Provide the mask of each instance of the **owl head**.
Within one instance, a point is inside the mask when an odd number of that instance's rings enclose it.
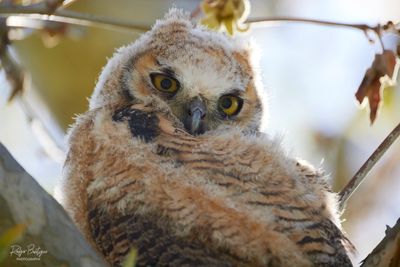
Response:
[[[264,112],[261,97],[261,88],[256,67],[254,65],[250,42],[232,38],[224,34],[211,31],[189,20],[188,15],[177,9],[172,9],[163,20],[157,21],[153,28],[133,43],[118,50],[103,69],[90,102],[90,109],[97,108],[110,104],[117,106],[139,103],[150,103],[157,108],[169,110],[189,133],[196,135],[215,129],[221,126],[232,125],[249,130],[259,130]]]

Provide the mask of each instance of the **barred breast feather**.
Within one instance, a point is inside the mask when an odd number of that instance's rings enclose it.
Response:
[[[70,198],[66,206],[73,212],[76,221],[85,221],[80,227],[86,236],[113,266],[119,266],[130,249],[134,247],[138,249],[138,266],[352,266],[346,251],[347,240],[340,229],[335,208],[335,196],[330,190],[323,175],[311,167],[292,158],[283,151],[279,142],[264,134],[251,132],[245,133],[233,127],[211,131],[201,136],[191,136],[177,126],[166,116],[142,105],[121,107],[114,114],[105,108],[92,110],[80,120],[70,136],[71,150],[66,164],[69,180],[70,193],[80,187],[79,199]],[[68,163],[79,159],[87,169],[77,168]],[[90,145],[91,149],[82,149],[82,141]],[[123,141],[124,146],[113,146]]]

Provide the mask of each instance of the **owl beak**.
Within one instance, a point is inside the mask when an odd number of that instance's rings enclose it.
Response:
[[[198,109],[197,109],[192,112],[192,113],[191,132],[194,133],[198,130],[200,125],[201,119],[201,118],[203,115],[202,111]]]
[[[189,103],[188,108],[187,116],[184,122],[185,127],[188,132],[195,135],[204,133],[204,126],[202,122],[206,114],[206,107],[203,101],[198,97],[196,97]]]

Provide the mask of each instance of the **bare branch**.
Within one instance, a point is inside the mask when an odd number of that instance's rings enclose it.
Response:
[[[51,14],[55,12],[57,8],[58,8],[63,5],[64,0],[45,0],[45,4],[46,4],[48,10],[48,14]]]
[[[24,74],[23,72],[15,61],[10,54],[7,48],[9,43],[8,36],[8,29],[5,23],[4,18],[0,18],[0,61],[5,73],[7,79],[11,86],[11,94],[9,98],[9,101],[13,99],[18,93],[22,92],[24,83]]]
[[[312,19],[297,18],[289,17],[270,17],[268,18],[253,18],[247,19],[245,23],[250,23],[254,25],[260,25],[264,26],[264,25],[280,23],[294,22],[299,23],[297,22],[304,23],[317,24],[327,26],[334,26],[351,28],[358,29],[364,31],[373,30],[375,33],[378,26],[370,26],[366,24],[358,24],[342,23],[327,21]]]
[[[8,244],[4,262],[0,263],[1,266],[12,266],[16,267],[29,266],[73,266],[104,267],[108,266],[101,257],[85,239],[76,227],[62,207],[46,192],[39,185],[14,159],[0,142],[0,237],[4,234],[6,230],[16,225],[26,225],[26,230],[21,239],[14,244]],[[32,246],[36,249],[43,251],[43,255],[36,255],[40,260],[40,264],[19,260],[21,257],[27,257],[31,254],[24,254],[19,256],[10,252],[18,245],[23,250]]]
[[[150,29],[148,26],[120,20],[114,18],[110,18],[99,16],[83,13],[75,12],[70,10],[62,9],[57,9],[49,17],[50,11],[47,5],[42,3],[40,4],[34,4],[27,6],[15,5],[11,6],[7,5],[0,5],[0,14],[3,14],[7,16],[16,15],[34,15],[33,17],[37,19],[44,20],[56,21],[85,26],[94,26],[112,28],[120,28],[132,30],[146,31]]]
[[[86,26],[115,27],[133,30],[147,31],[150,28],[146,25],[119,20],[111,18],[76,12],[64,9],[58,9],[53,12],[54,16],[35,17],[44,20],[49,20],[63,22],[68,22],[74,24]],[[316,24],[328,26],[334,26],[352,28],[364,31],[364,32],[371,31],[375,32],[380,39],[381,28],[379,25],[375,26],[371,26],[366,24],[358,24],[342,23],[320,20],[299,18],[281,17],[272,17],[268,18],[255,18],[249,19],[244,23],[249,23],[255,25],[259,24],[260,25],[273,24],[287,22],[295,22]],[[15,5],[11,6],[7,5],[0,5],[0,14],[15,15],[27,14],[44,15],[49,15],[50,13],[47,5],[42,3],[25,6]],[[197,8],[194,13],[198,13]]]
[[[400,266],[400,217],[395,225],[391,229],[388,225],[385,232],[385,236],[382,240],[366,258],[362,263],[361,267],[370,267],[387,266],[391,267]]]
[[[262,26],[270,24],[294,22],[297,23],[305,23],[321,25],[326,26],[330,26],[350,28],[357,29],[363,31],[369,40],[371,41],[367,34],[370,30],[375,33],[379,42],[382,51],[384,51],[384,45],[382,39],[382,32],[387,30],[388,31],[393,29],[385,25],[383,26],[380,25],[372,26],[365,24],[361,24],[341,23],[337,22],[327,21],[312,19],[296,18],[290,17],[271,17],[269,18],[257,18],[249,19],[244,23],[249,23],[255,25],[262,25]]]
[[[382,156],[391,146],[394,142],[400,135],[400,122],[378,147],[368,159],[361,167],[339,194],[340,211],[344,209],[346,202],[351,195],[357,188],[361,184],[363,180],[372,168],[379,160]]]

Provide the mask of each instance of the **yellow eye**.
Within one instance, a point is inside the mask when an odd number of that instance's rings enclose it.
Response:
[[[219,106],[223,113],[226,115],[230,116],[238,114],[243,105],[243,101],[240,97],[232,95],[224,95],[226,96],[222,96],[219,101]]]
[[[173,94],[174,93],[179,89],[179,82],[175,79],[166,75],[158,73],[152,73],[150,76],[153,84],[156,89],[162,92]]]

